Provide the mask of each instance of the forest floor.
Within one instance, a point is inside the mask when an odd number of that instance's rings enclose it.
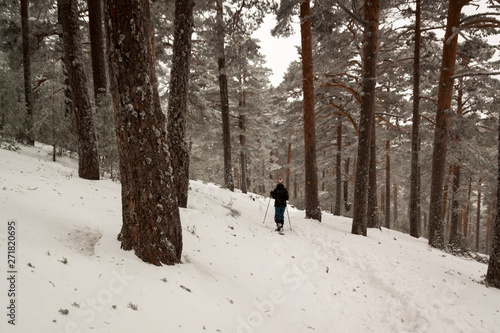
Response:
[[[274,332],[427,332],[500,332],[500,291],[482,284],[488,265],[429,248],[426,238],[416,239],[401,233],[385,229],[369,229],[367,238],[350,234],[351,220],[324,213],[322,223],[304,218],[304,212],[288,207],[292,230],[287,217],[284,236],[274,233],[272,201],[264,224],[263,219],[270,199],[253,194],[234,193],[211,184],[191,180],[188,209],[181,209],[184,245],[182,265],[158,267],[143,263],[130,251],[121,251],[117,236],[121,227],[120,184],[109,180],[88,181],[77,178],[77,161],[66,157],[52,163],[49,147],[38,146],[34,148],[23,147],[17,152],[0,149],[0,269],[4,274],[0,281],[0,332]],[[8,267],[9,238],[8,222],[15,222],[15,267]],[[9,324],[11,312],[16,326]],[[12,301],[16,310],[8,309]]]

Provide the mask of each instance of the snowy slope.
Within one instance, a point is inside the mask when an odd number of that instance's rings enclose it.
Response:
[[[285,237],[274,233],[272,202],[263,225],[268,199],[255,195],[229,192],[215,185],[192,181],[188,209],[181,209],[184,237],[183,265],[158,267],[143,263],[131,252],[122,251],[116,238],[121,226],[120,185],[107,180],[89,181],[78,179],[76,161],[65,158],[56,163],[50,161],[49,149],[44,147],[24,148],[19,152],[0,150],[0,269],[7,277],[7,222],[16,221],[17,243],[16,327],[7,324],[9,284],[6,278],[0,279],[1,311],[0,332],[329,332],[500,332],[500,290],[488,288],[479,283],[486,271],[486,265],[452,256],[428,247],[425,239],[416,240],[406,235],[388,230],[369,230],[369,237],[350,235],[351,220],[324,214],[322,223],[304,219],[304,212],[288,208],[293,231],[286,220]]]

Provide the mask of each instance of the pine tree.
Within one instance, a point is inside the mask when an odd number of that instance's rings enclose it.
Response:
[[[28,0],[21,0],[22,35],[23,63],[24,73],[25,101],[26,109],[24,134],[26,143],[30,145],[34,145],[33,130],[33,98],[32,94],[31,71],[31,48],[30,43],[29,20],[29,4]]]
[[[420,66],[421,34],[421,0],[416,0],[415,19],[414,44],[413,75],[413,101],[412,124],[411,149],[412,155],[411,155],[410,196],[410,211],[409,215],[410,223],[410,235],[417,238],[420,236],[420,185],[421,181],[420,176],[420,121]]]
[[[375,105],[375,91],[377,62],[378,40],[380,5],[380,0],[366,0],[364,4],[364,15],[365,23],[363,55],[363,71],[362,104],[359,128],[358,150],[354,194],[354,199],[352,233],[366,236],[367,232],[367,221],[366,219],[367,207],[368,178],[370,154],[370,145],[372,126],[374,121]]]
[[[461,10],[471,0],[450,0],[449,3],[446,31],[443,43],[443,52],[441,69],[438,90],[438,108],[436,114],[433,151],[432,160],[432,173],[429,216],[429,244],[433,247],[442,248],[444,245],[444,229],[442,212],[443,192],[443,186],[446,163],[446,153],[448,142],[448,128],[453,92],[453,75],[455,71],[455,66],[457,53],[458,35],[456,30],[459,25]]]
[[[97,151],[97,147],[92,110],[87,87],[87,79],[85,73],[82,49],[79,33],[77,0],[58,0],[58,4],[63,32],[64,55],[68,73],[72,99],[74,106],[75,118],[78,134],[79,176],[79,177],[92,180],[98,180],[100,176],[99,171],[99,161]]]
[[[122,207],[123,225],[118,237],[124,250],[134,250],[136,255],[144,261],[157,265],[165,264],[170,265],[181,262],[182,244],[182,231],[173,177],[166,130],[166,118],[161,108],[154,66],[154,57],[151,39],[150,0],[136,1],[108,1],[106,8],[107,36],[110,59],[109,65],[119,154],[122,185]]]
[[[490,285],[496,288],[500,288],[500,121],[499,119],[498,133],[498,137],[497,168],[497,182],[496,205],[496,213],[495,218],[493,224],[492,232],[491,249],[490,256],[486,278],[486,282]],[[498,105],[499,101],[497,97],[496,101],[496,105]]]
[[[313,69],[312,46],[311,17],[310,4],[310,0],[303,0],[300,5],[300,19],[301,33],[303,92],[304,145],[305,151],[305,189],[306,211],[306,218],[316,219],[321,222],[321,210],[318,195],[318,181],[316,161],[316,138],[314,96],[314,80]]]
[[[179,207],[187,207],[189,182],[189,150],[186,140],[186,120],[191,50],[191,37],[193,29],[193,10],[195,3],[191,0],[186,1],[176,0],[175,5],[174,35],[173,52],[170,80],[170,87],[168,107],[168,139],[170,146],[170,151],[172,164],[174,175],[174,185],[176,190]]]
[[[229,104],[227,77],[227,72],[224,46],[225,44],[224,19],[224,0],[216,0],[217,13],[216,18],[217,57],[219,72],[219,79],[222,123],[223,139],[224,173],[224,183],[225,187],[234,192],[234,185],[231,152],[231,144]]]

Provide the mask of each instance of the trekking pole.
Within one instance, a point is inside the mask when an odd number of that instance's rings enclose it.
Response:
[[[265,221],[267,214],[271,198],[269,198],[269,199],[265,215],[263,223],[264,225]]]
[[[292,228],[290,220],[289,213],[287,207],[286,208],[287,214],[289,222],[290,230],[292,230]]]

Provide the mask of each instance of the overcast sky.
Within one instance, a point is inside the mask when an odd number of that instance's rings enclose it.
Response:
[[[273,70],[273,74],[270,78],[272,85],[276,86],[280,84],[283,78],[283,76],[289,65],[293,61],[299,59],[296,46],[300,46],[300,27],[297,21],[294,27],[296,33],[288,38],[276,38],[271,36],[271,30],[275,25],[275,20],[274,15],[268,15],[265,19],[263,24],[260,29],[253,34],[253,37],[261,40],[261,53],[266,56],[267,67]],[[464,10],[468,15],[473,15],[482,12],[489,12],[485,5],[485,0],[477,1],[483,5],[479,8],[471,5],[465,7]],[[498,43],[500,40],[499,36],[489,37],[490,43]]]
[[[271,30],[275,25],[274,15],[268,15],[265,19],[263,24],[260,29],[253,34],[253,37],[261,40],[261,53],[266,56],[267,67],[273,70],[273,75],[269,78],[273,86],[277,86],[281,83],[284,74],[290,62],[299,58],[296,47],[300,45],[300,28],[298,23],[295,28],[295,34],[288,38],[276,38],[271,36]]]

